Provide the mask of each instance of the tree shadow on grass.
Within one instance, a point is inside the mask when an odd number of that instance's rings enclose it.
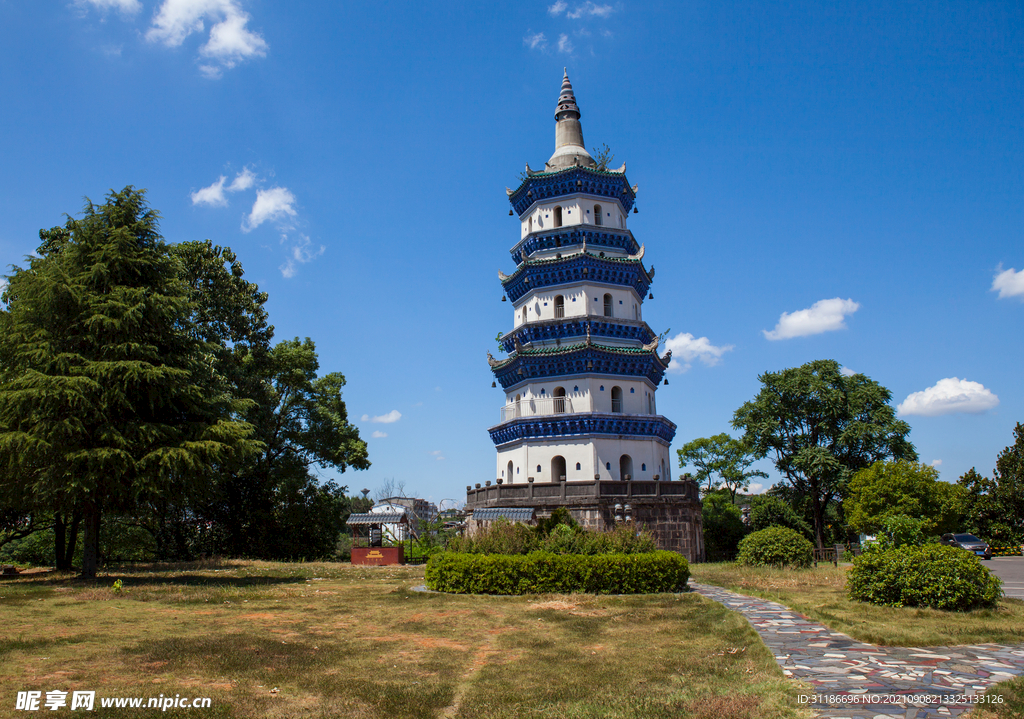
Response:
[[[17,582],[17,586],[27,589],[52,589],[58,587],[109,587],[119,579],[126,590],[132,587],[176,586],[231,588],[255,588],[305,583],[308,578],[301,576],[213,576],[201,574],[176,574],[170,575],[160,571],[153,571],[147,574],[109,573],[95,579],[83,579],[71,574],[51,574],[25,578]]]

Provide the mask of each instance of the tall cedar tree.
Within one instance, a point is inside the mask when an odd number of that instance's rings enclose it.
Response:
[[[806,494],[812,502],[815,536],[818,548],[823,549],[826,506],[840,498],[847,482],[854,472],[887,458],[917,461],[917,453],[906,437],[911,430],[908,424],[895,418],[889,390],[862,374],[844,375],[834,360],[817,360],[798,367],[760,375],[762,388],[756,397],[736,410],[732,425],[746,431],[742,440],[759,457],[772,456],[776,468],[798,492]]]
[[[5,363],[0,398],[0,480],[26,485],[37,500],[59,510],[81,513],[84,534],[82,577],[96,576],[101,518],[108,511],[128,513],[153,498],[186,494],[221,465],[257,451],[250,424],[233,419],[243,407],[223,391],[213,368],[213,352],[191,319],[188,293],[168,248],[158,233],[158,214],[145,205],[145,192],[129,187],[109,195],[104,206],[87,202],[82,220],[69,220],[63,232],[41,233],[43,244],[27,269],[14,271],[7,294],[8,312],[0,355]]]

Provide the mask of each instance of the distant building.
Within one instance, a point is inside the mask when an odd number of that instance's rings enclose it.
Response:
[[[433,521],[437,516],[438,512],[436,504],[420,498],[398,497],[390,497],[380,500],[377,504],[386,504],[404,507],[411,511],[414,516],[410,518],[429,522]]]
[[[626,225],[638,191],[626,179],[624,163],[618,170],[600,166],[584,147],[579,108],[566,72],[556,107],[556,149],[540,172],[527,167],[522,184],[507,194],[522,232],[511,253],[517,269],[510,275],[498,275],[513,312],[512,330],[500,337],[506,359],[487,358],[505,397],[498,424],[488,429],[497,450],[496,486],[467,487],[467,511],[489,508],[533,508],[542,516],[563,505],[585,526],[600,528],[631,520],[651,530],[661,548],[679,551],[695,562],[704,558],[700,503],[696,483],[668,481],[672,465],[669,450],[677,425],[657,413],[655,396],[672,356],[658,354],[659,337],[642,318],[642,304],[649,299],[655,269],[644,267],[644,251]]]

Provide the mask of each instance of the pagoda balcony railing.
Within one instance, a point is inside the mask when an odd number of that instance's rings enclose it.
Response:
[[[614,398],[611,401],[613,413],[623,413],[623,400]]]
[[[571,399],[567,397],[540,397],[538,398],[522,399],[515,403],[501,407],[500,423],[521,417],[540,416],[573,413],[574,411]]]

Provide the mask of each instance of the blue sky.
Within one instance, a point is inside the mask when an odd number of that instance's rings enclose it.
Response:
[[[726,2],[282,3],[265,0],[0,0],[0,265],[17,264],[38,245],[37,232],[127,184],[147,188],[168,242],[208,238],[236,250],[251,279],[266,290],[278,339],[309,336],[317,342],[323,371],[344,372],[348,410],[369,443],[372,469],[340,477],[354,491],[393,478],[421,497],[463,500],[465,485],[493,478],[495,459],[486,428],[497,422],[502,393],[492,388],[485,353],[512,323],[496,274],[514,268],[508,252],[520,235],[504,194],[527,162],[539,168],[553,151],[553,114],[564,66],[572,78],[589,149],[606,143],[640,189],[631,227],[658,272],[644,316],[657,333],[669,329],[677,364],[659,395],[659,410],[679,425],[675,444],[728,430],[733,411],[758,391],[758,374],[830,357],[890,388],[922,457],[951,481],[972,466],[987,474],[1024,414],[1024,7],[1019,3],[732,3]]]

